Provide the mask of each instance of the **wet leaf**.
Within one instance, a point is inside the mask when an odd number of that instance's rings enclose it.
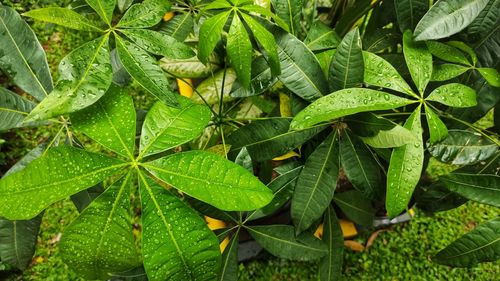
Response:
[[[477,104],[476,98],[476,94],[475,90],[467,86],[461,84],[455,83],[451,83],[439,87],[432,91],[426,99],[428,101],[435,101],[449,106],[456,107],[471,107]]]
[[[130,28],[146,28],[151,27],[155,25],[160,22],[164,14],[170,9],[171,5],[168,1],[146,0],[141,3],[137,3],[131,6],[126,12],[120,20],[117,25],[117,27]]]
[[[55,7],[50,7],[48,8],[42,8],[28,11],[22,15],[24,16],[32,18],[36,20],[53,23],[59,25],[73,29],[85,31],[104,31],[99,27],[92,22],[83,16],[72,10],[67,8]]]
[[[403,51],[405,60],[411,75],[412,79],[421,95],[424,93],[428,83],[430,81],[432,74],[432,55],[427,48],[426,44],[422,42],[415,42],[412,35],[411,31],[406,31],[403,35]]]
[[[335,91],[343,89],[356,87],[363,83],[364,69],[364,63],[361,44],[361,40],[359,30],[355,28],[345,35],[340,44],[339,44],[330,64],[328,80],[332,91]]]
[[[86,0],[87,4],[93,8],[91,9],[94,9],[104,22],[106,22],[110,27],[113,16],[113,12],[115,8],[116,4],[116,0]]]
[[[19,95],[8,90],[4,88],[0,87],[0,120],[3,120],[0,124],[0,131],[9,129],[19,127],[21,126],[24,119],[35,106],[35,104]]]
[[[143,29],[128,29],[126,30],[120,31],[129,38],[138,46],[150,53],[163,56],[167,58],[176,59],[187,59],[192,57],[195,55],[191,48],[183,43],[178,41],[174,38],[163,33],[151,30]]]

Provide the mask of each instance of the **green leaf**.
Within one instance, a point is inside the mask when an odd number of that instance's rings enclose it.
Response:
[[[205,66],[197,57],[193,57],[188,59],[178,59],[162,58],[160,61],[160,67],[171,75],[176,77],[193,78],[201,78],[209,76],[211,73],[215,73],[219,68],[218,62],[216,58],[212,56],[209,62]]]
[[[426,44],[422,42],[415,42],[412,37],[413,37],[411,31],[406,31],[403,35],[403,51],[405,60],[411,75],[412,79],[421,95],[422,96],[432,75],[432,55],[427,48]]]
[[[356,190],[349,190],[349,191],[338,193],[334,196],[333,200],[346,215],[349,219],[358,224],[369,227],[373,226],[374,215],[375,217],[375,211],[371,203],[368,199],[363,196],[363,194]]]
[[[8,90],[4,88],[0,87],[0,120],[3,120],[0,124],[0,131],[18,127],[20,127],[24,119],[28,114],[35,106],[35,104],[19,95]]]
[[[305,164],[299,176],[291,202],[291,216],[295,227],[296,233],[300,233],[309,228],[314,222],[320,218],[332,200],[339,174],[340,164],[339,147],[338,136],[336,132],[330,134],[314,151],[307,159]]]
[[[45,53],[36,36],[27,23],[11,8],[4,6],[0,6],[0,46],[0,70],[6,75],[11,78],[13,83],[40,101],[45,98],[52,89],[52,79],[46,57]]]
[[[329,75],[328,79],[330,84],[330,90],[335,91],[343,89],[356,87],[363,83],[364,69],[364,64],[361,46],[361,39],[359,34],[359,30],[355,28],[345,35],[338,47],[333,57],[329,70]]]
[[[421,114],[421,107],[419,106],[406,121],[404,127],[412,132],[416,137],[416,141],[394,149],[391,156],[387,177],[386,209],[389,217],[395,217],[408,208],[408,204],[411,198],[413,192],[420,179],[423,167],[424,155],[424,150],[422,136],[422,130],[420,114]]]
[[[203,104],[207,103],[210,105],[219,104],[223,92],[223,102],[231,102],[234,98],[230,94],[233,85],[236,79],[236,72],[231,68],[227,68],[220,70],[201,82],[196,88],[196,91],[198,94],[192,96],[191,99],[194,103]]]
[[[391,89],[414,97],[418,97],[411,88],[401,76],[395,68],[388,62],[382,58],[372,53],[368,52],[363,52],[364,62],[364,82],[376,86]]]
[[[436,41],[426,41],[427,47],[431,54],[444,61],[462,64],[465,65],[471,65],[466,56],[458,49],[450,45]]]
[[[489,84],[494,87],[500,87],[500,75],[498,71],[496,69],[492,68],[477,68],[478,71]]]
[[[169,107],[160,102],[155,103],[146,116],[142,129],[140,144],[140,154],[139,158],[168,150],[187,142],[199,135],[208,123],[211,117],[209,109],[204,105],[198,105],[193,103],[186,98],[179,98],[180,108],[175,108]]]
[[[120,20],[116,26],[116,27],[129,28],[146,28],[151,27],[155,25],[160,22],[163,16],[170,9],[171,5],[168,1],[146,0],[141,3],[137,3],[131,6],[126,12]]]
[[[202,151],[190,151],[188,152],[179,153],[143,164],[151,173],[163,181],[175,187],[185,193],[197,199],[212,205],[224,211],[244,211],[253,210],[267,205],[272,199],[272,192],[255,177],[244,168],[213,153]]]
[[[380,188],[381,182],[380,169],[371,152],[362,141],[350,133],[344,130],[341,134],[340,139],[340,152],[342,167],[347,177],[354,187],[361,192],[368,198],[374,198]]]
[[[103,32],[103,30],[95,25],[85,17],[70,9],[57,7],[51,7],[47,8],[42,8],[28,11],[21,15],[32,18],[36,20],[52,23],[73,29],[85,31],[96,31]]]
[[[231,3],[225,0],[214,0],[203,8],[203,10],[207,11],[210,10],[224,9],[233,7]],[[236,3],[235,4],[236,6]]]
[[[362,141],[371,147],[378,148],[388,148],[399,147],[411,143],[415,141],[415,136],[407,129],[399,125],[395,125],[392,129],[386,130],[380,130],[375,136],[367,137],[361,137]]]
[[[457,33],[469,25],[479,14],[486,5],[489,0],[442,0],[436,2],[431,8],[423,17],[416,26],[415,31],[416,40],[421,41],[423,40],[438,39],[450,36]]]
[[[31,121],[42,120],[77,111],[91,105],[101,98],[110,86],[112,82],[112,67],[110,61],[110,55],[108,49],[108,36],[106,35],[83,45],[66,56],[60,63],[59,68],[60,77],[58,83],[48,97],[43,100],[30,114],[25,121]]]
[[[40,226],[42,219],[42,214],[30,220],[25,220],[11,221],[0,217],[0,259],[4,262],[16,267],[21,270],[25,270],[29,265],[35,252],[35,247]]]
[[[222,281],[231,281],[238,280],[238,272],[239,274],[238,265],[238,255],[239,237],[237,232],[232,238],[228,246],[226,246],[222,255],[222,265],[217,280]]]
[[[433,261],[442,264],[458,267],[469,267],[481,262],[492,262],[498,260],[500,257],[500,218],[497,218],[480,225],[470,232],[461,237],[448,246],[433,257]]]
[[[328,93],[329,91],[327,80],[318,61],[310,49],[301,41],[291,34],[276,30],[275,34],[278,47],[278,52],[281,68],[281,73],[278,77],[283,84],[291,91],[303,99],[308,101],[312,101]]]
[[[498,150],[498,146],[488,139],[476,133],[460,130],[449,130],[447,138],[440,142],[429,146],[428,150],[430,154],[442,162],[458,165],[471,165],[487,159],[493,155]]]
[[[450,190],[466,198],[485,204],[494,205],[492,206],[500,207],[500,176],[496,175],[484,175],[468,174],[455,172],[440,177],[440,181]]]
[[[453,107],[471,107],[477,104],[476,98],[476,94],[475,90],[467,86],[457,83],[451,83],[439,87],[433,90],[426,99],[428,101],[434,101]]]
[[[226,143],[231,144],[231,151],[237,151],[243,147],[247,149],[253,159],[258,162],[268,160],[286,153],[296,148],[311,138],[326,127],[323,126],[299,130],[295,132],[289,132],[290,120],[286,118],[274,118],[272,119],[256,121],[240,128],[229,135],[226,139]]]
[[[420,186],[418,192],[415,193],[415,196],[417,207],[427,213],[432,213],[450,210],[458,207],[466,203],[468,200],[451,191],[446,188],[440,183],[434,183],[427,187]]]
[[[22,170],[3,178],[0,182],[0,215],[10,219],[29,219],[34,217],[51,204],[96,184],[125,167],[128,163],[99,154],[87,152],[83,150],[65,146],[52,148],[42,157],[35,160]]]
[[[81,277],[92,280],[99,279],[109,279],[111,273],[120,273],[138,266],[139,262],[133,235],[130,197],[130,171],[126,176],[109,187],[82,212],[78,218],[65,228],[60,247],[64,262]]]
[[[476,65],[478,61],[477,55],[476,55],[475,51],[471,47],[464,43],[460,41],[449,41],[445,44],[447,44],[460,50],[468,54],[471,59],[473,63],[473,65]]]
[[[144,265],[149,280],[214,280],[219,272],[221,258],[218,241],[213,232],[209,230],[202,218],[192,209],[173,194],[156,183],[151,179],[146,177],[140,171],[140,191],[142,210],[142,223],[143,227],[142,240],[142,250],[144,261]]]
[[[403,98],[383,92],[364,88],[354,88],[350,89],[346,89],[334,92],[317,100],[298,113],[294,118],[290,126],[291,130],[298,130],[306,128],[316,124],[349,115],[361,112],[392,109],[413,103],[414,101]]]
[[[72,124],[76,130],[82,132],[100,144],[124,157],[134,160],[136,125],[136,113],[132,98],[122,89],[116,86],[112,85],[106,94],[101,99],[91,106],[86,108],[71,115]]]
[[[226,51],[230,62],[237,74],[239,80],[246,89],[250,86],[251,69],[252,59],[252,44],[245,28],[238,15],[234,14],[227,38],[227,44]]]
[[[469,67],[466,67],[461,65],[451,64],[446,63],[444,64],[434,65],[431,81],[444,81],[452,79],[464,73],[469,70]]]
[[[439,117],[429,106],[425,105],[425,110],[430,136],[430,143],[433,144],[444,139],[448,134],[448,130],[446,126]]]
[[[133,4],[134,0],[117,0],[117,5],[120,12],[122,13],[127,9]]]
[[[115,8],[116,4],[116,0],[86,0],[86,1],[90,7],[91,6],[104,21],[105,22],[110,26],[112,21],[113,16],[113,12]]]
[[[301,27],[301,23],[302,7],[303,7],[302,0],[271,0],[272,5],[276,13],[281,19],[285,21],[286,24],[289,28],[290,33],[296,35],[298,34]]]
[[[209,57],[216,46],[222,34],[224,26],[228,19],[230,15],[229,11],[223,12],[211,17],[204,21],[200,28],[199,33],[198,53],[198,57],[200,61],[206,64],[209,60]]]
[[[336,48],[341,43],[341,38],[336,34],[335,30],[330,28],[329,26],[320,21],[315,21],[308,32],[307,36],[304,41],[307,47],[312,51],[318,51]]]
[[[179,14],[165,24],[161,27],[160,32],[164,33],[167,35],[172,37],[181,42],[183,42],[189,35],[193,31],[194,21],[191,13],[185,13],[183,14]]]
[[[403,32],[407,30],[413,30],[416,26],[418,22],[424,15],[428,11],[429,7],[429,0],[395,0],[394,3],[397,19],[400,31]]]
[[[287,23],[278,16],[270,11],[271,10],[260,5],[252,4],[252,0],[248,0],[246,4],[240,7],[240,9],[252,14],[256,13],[261,15],[261,17],[268,17],[272,19],[273,19],[277,26],[278,26],[287,32],[290,32],[289,25],[288,27]],[[243,4],[245,3],[240,3]]]
[[[278,78],[273,77],[270,69],[264,56],[260,56],[253,60],[251,68],[251,76],[250,85],[248,89],[244,88],[239,82],[238,80],[234,82],[231,92],[231,97],[246,97],[253,96],[261,94],[267,90],[275,84]]]
[[[267,226],[252,226],[246,228],[254,239],[265,249],[273,255],[281,258],[304,261],[319,259],[327,254],[326,248],[323,242],[313,236],[309,233],[305,233],[295,236],[295,232],[293,227],[288,225],[269,225]]]
[[[129,29],[120,31],[124,34],[134,42],[138,46],[150,53],[163,56],[168,58],[179,59],[185,59],[193,57],[195,55],[191,48],[183,43],[178,41],[174,38],[163,33],[151,30],[143,29]]]
[[[163,102],[170,106],[178,106],[177,96],[178,95],[171,91],[169,83],[164,73],[157,63],[155,59],[149,55],[144,51],[134,44],[124,40],[119,37],[116,37],[116,46],[120,59],[127,71],[143,88]]]
[[[340,280],[342,276],[343,250],[344,246],[344,240],[342,231],[334,210],[330,205],[324,215],[323,232],[322,240],[328,246],[328,254],[320,260],[319,267],[319,280],[323,281]]]

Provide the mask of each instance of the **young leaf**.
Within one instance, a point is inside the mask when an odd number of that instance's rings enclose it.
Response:
[[[144,51],[134,44],[124,40],[119,37],[116,37],[116,47],[121,61],[129,74],[145,89],[160,100],[171,106],[178,106],[177,95],[171,91],[169,83],[164,73],[157,63],[155,59],[149,55]]]
[[[113,13],[114,10],[116,5],[116,0],[86,0],[86,1],[90,7],[91,6],[104,21],[105,22],[110,26],[112,21]]]
[[[436,41],[426,41],[426,46],[427,44],[428,49],[431,53],[433,55],[444,61],[462,64],[465,65],[471,65],[465,55],[458,49],[450,45]]]
[[[291,202],[291,216],[295,227],[296,233],[300,233],[309,228],[316,220],[320,218],[332,200],[336,185],[339,173],[340,165],[338,136],[336,132],[330,134],[314,151],[307,159],[305,164],[299,176]]]
[[[140,154],[139,158],[171,149],[191,140],[200,134],[210,120],[210,112],[206,106],[194,104],[185,98],[179,98],[180,108],[175,108],[169,107],[160,102],[155,103],[146,116],[142,129],[140,144]]]
[[[433,144],[444,139],[448,134],[448,130],[446,126],[441,120],[439,117],[429,106],[425,105],[425,107],[426,119],[428,124],[430,136],[430,143]]]
[[[369,227],[373,225],[375,211],[372,205],[370,200],[363,196],[363,194],[356,190],[349,190],[349,191],[338,193],[334,196],[333,200],[346,215],[349,219],[358,224]]]
[[[478,71],[489,84],[494,87],[500,87],[500,75],[498,71],[496,69],[492,68],[477,68]]]
[[[364,69],[364,64],[361,46],[361,41],[358,28],[356,28],[345,35],[338,47],[336,52],[334,55],[330,64],[328,81],[329,80],[331,90],[335,91],[347,88],[352,88],[358,86],[363,83]]]
[[[413,30],[416,26],[418,22],[424,15],[428,11],[429,7],[429,0],[395,0],[394,4],[397,17],[397,21],[401,32],[405,32],[407,30]]]
[[[222,265],[217,280],[222,281],[233,281],[238,280],[238,257],[239,237],[237,232],[232,238],[228,246],[224,250],[222,257]]]
[[[371,152],[369,150],[364,143],[355,136],[345,130],[341,132],[340,141],[340,152],[342,167],[348,179],[356,189],[363,193],[364,196],[368,198],[374,198],[378,191],[381,184],[381,179],[379,167]]]
[[[127,93],[117,86],[112,85],[106,94],[97,102],[91,106],[75,113],[71,115],[72,124],[75,129],[84,133],[91,138],[105,147],[129,159],[134,159],[136,124],[136,113],[132,99]]]
[[[66,56],[60,63],[59,68],[60,77],[56,86],[49,96],[42,101],[30,114],[25,121],[42,120],[80,110],[94,103],[102,97],[112,83],[112,67],[110,63],[110,55],[108,49],[108,36],[106,35],[83,45]]]
[[[244,211],[253,210],[267,205],[272,199],[272,192],[255,177],[242,167],[215,154],[203,151],[190,151],[188,152],[179,153],[143,164],[151,173],[163,181],[175,187],[185,193],[197,199],[212,205],[224,211]]]
[[[494,205],[492,206],[500,207],[500,176],[496,175],[484,175],[468,174],[455,172],[440,177],[440,181],[450,190],[466,198],[485,204]]]
[[[178,59],[187,59],[192,57],[195,55],[191,48],[183,43],[178,41],[174,38],[162,33],[156,31],[144,29],[129,29],[120,31],[124,34],[129,38],[137,45],[148,52],[151,53],[169,58]]]
[[[170,280],[215,280],[220,267],[220,254],[218,241],[213,232],[209,230],[202,218],[191,208],[169,191],[162,187],[140,172],[140,193],[142,209],[142,223],[143,227],[142,240],[142,250],[144,261],[144,265],[149,280],[157,281]]]
[[[438,39],[450,36],[457,33],[469,25],[479,14],[489,1],[490,0],[439,0],[431,8],[423,17],[416,26],[415,31],[416,40],[420,41],[425,40]]]
[[[57,7],[51,7],[47,8],[42,8],[28,11],[21,15],[32,18],[36,20],[53,23],[59,25],[73,29],[85,31],[98,31],[103,32],[103,30],[95,25],[85,17],[70,9]]]
[[[250,82],[252,58],[252,44],[245,28],[238,15],[234,14],[232,22],[229,31],[227,39],[227,45],[226,49],[229,60],[236,72],[239,80],[246,89],[250,86]]]
[[[428,101],[434,101],[453,107],[471,107],[477,105],[476,98],[476,94],[475,90],[467,86],[457,83],[451,83],[439,87],[432,91],[426,99]]]
[[[342,231],[334,210],[330,205],[324,215],[324,216],[322,241],[328,246],[328,254],[320,260],[319,267],[319,281],[325,281],[340,280],[342,276],[343,250],[344,246],[344,240]]]
[[[432,54],[428,50],[426,44],[422,42],[415,42],[412,35],[411,31],[406,31],[403,35],[403,51],[405,60],[411,75],[412,79],[416,86],[421,96],[422,96],[432,75]]]
[[[460,65],[452,64],[445,63],[445,64],[434,65],[431,81],[444,81],[452,79],[464,73],[469,70],[469,67],[464,66]]]
[[[416,137],[416,141],[394,149],[391,156],[387,177],[387,185],[386,206],[387,212],[389,217],[395,217],[408,208],[408,204],[412,195],[413,191],[420,179],[423,167],[424,155],[424,150],[422,136],[421,115],[421,107],[419,106],[412,114],[405,123],[404,127],[411,131]]]
[[[295,116],[290,126],[290,130],[299,130],[310,127],[316,124],[356,113],[378,110],[384,110],[391,109],[414,103],[414,101],[379,91],[363,88],[353,88],[341,90],[334,92],[315,101]]]
[[[19,95],[8,90],[4,88],[0,87],[0,120],[3,120],[0,124],[0,131],[9,129],[21,126],[21,124],[26,116],[35,106],[35,104]]]
[[[304,233],[296,237],[295,232],[293,227],[288,225],[269,225],[267,226],[252,226],[247,228],[250,234],[262,247],[275,256],[287,259],[305,261],[318,259],[326,255],[327,251],[323,242],[313,236],[309,233]]]
[[[276,13],[280,18],[284,20],[286,24],[289,28],[291,34],[297,35],[300,29],[301,23],[302,8],[303,6],[302,0],[271,0],[272,5]]]
[[[92,280],[99,279],[108,279],[111,273],[120,273],[136,267],[139,263],[137,255],[132,226],[130,195],[130,171],[126,176],[109,187],[81,213],[79,217],[67,227],[61,240],[61,253],[64,260],[79,276]]]
[[[274,119],[256,121],[240,128],[229,135],[226,140],[227,143],[232,145],[232,151],[237,151],[245,146],[254,161],[265,161],[284,154],[296,148],[311,138],[325,128],[323,126],[300,130],[296,132],[289,132],[290,120],[286,118],[272,118]]]
[[[146,0],[141,3],[137,3],[131,6],[126,12],[118,23],[116,27],[129,28],[146,28],[151,27],[155,25],[160,22],[164,14],[170,9],[171,5],[168,1]]]
[[[36,36],[27,23],[12,9],[6,6],[0,6],[0,46],[0,70],[6,75],[11,78],[13,83],[40,101],[46,97],[53,87],[52,83],[52,79],[44,50],[37,39]]]
[[[481,262],[497,261],[500,257],[500,218],[497,218],[480,225],[471,231],[453,242],[433,257],[433,261],[441,264],[458,267],[469,267]]]
[[[24,169],[18,172],[5,177],[0,180],[0,215],[10,219],[29,219],[34,217],[51,204],[94,185],[123,168],[128,164],[116,159],[110,158],[106,156],[66,146],[61,146],[49,150],[46,155],[35,160]]]
[[[22,270],[26,269],[32,261],[33,254],[35,253],[35,247],[40,226],[42,220],[42,216],[41,214],[30,220],[18,220],[11,221],[0,217],[0,257],[2,261]]]
[[[224,26],[228,19],[230,15],[229,11],[218,14],[204,21],[200,28],[199,33],[198,53],[198,57],[203,64],[207,64],[209,60],[209,57],[216,46],[222,34]]]

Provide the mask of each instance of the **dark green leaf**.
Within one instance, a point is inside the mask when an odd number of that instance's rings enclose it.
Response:
[[[238,280],[238,272],[239,274],[238,265],[238,257],[239,237],[237,232],[232,238],[231,240],[224,250],[222,257],[222,265],[217,280],[222,281],[234,281]]]
[[[348,218],[354,222],[361,225],[369,227],[373,225],[375,211],[372,206],[370,200],[366,199],[359,191],[355,190],[351,190],[344,192],[336,194],[333,199],[334,201]]]
[[[464,85],[456,83],[451,83],[439,87],[432,91],[426,99],[426,100],[431,101],[435,101],[449,106],[456,107],[471,107],[477,105],[476,98],[476,94],[474,89]]]
[[[248,90],[240,84],[238,80],[234,82],[231,92],[231,97],[246,97],[253,96],[261,94],[267,90],[277,82],[277,78],[272,76],[271,71],[264,56],[260,56],[253,60],[251,68],[251,77],[250,86]]]
[[[342,89],[356,87],[363,83],[364,69],[364,63],[361,45],[361,39],[359,34],[359,30],[356,28],[346,34],[339,45],[330,65],[328,81],[329,80],[331,90],[336,91]]]
[[[450,45],[436,41],[426,41],[427,46],[429,51],[435,56],[444,61],[462,64],[466,65],[470,65],[470,64],[466,56],[458,49]]]
[[[17,94],[10,91],[4,88],[0,87],[0,120],[3,120],[0,124],[0,131],[18,127],[21,126],[24,119],[35,106],[35,104]]]
[[[198,57],[200,61],[206,64],[209,60],[209,57],[216,46],[220,38],[223,31],[224,26],[228,19],[230,12],[224,12],[216,15],[204,21],[200,28],[199,32]]]
[[[329,281],[340,280],[342,276],[343,250],[344,246],[344,240],[342,231],[334,210],[331,206],[329,206],[324,216],[322,241],[328,246],[328,254],[320,260],[319,267],[319,281]]]
[[[465,66],[445,63],[445,64],[434,65],[431,81],[444,81],[452,79],[466,72],[470,68]]]
[[[444,187],[441,183],[436,183],[438,184],[433,184],[428,187],[422,188],[416,192],[416,201],[418,208],[426,212],[432,212],[430,213],[445,211],[453,209],[458,207],[462,205],[468,201],[468,200],[451,191]]]
[[[230,62],[233,67],[237,73],[238,79],[245,88],[249,88],[250,84],[251,71],[252,57],[252,44],[245,28],[238,15],[235,14],[232,21],[227,38],[227,44],[226,51]]]
[[[185,59],[193,57],[195,55],[190,47],[178,41],[174,38],[163,33],[151,30],[143,29],[128,29],[121,32],[134,42],[134,43],[148,52],[159,55],[169,58],[178,59]]]
[[[485,204],[494,205],[492,206],[500,207],[500,176],[496,175],[484,175],[468,174],[456,172],[440,177],[440,181],[450,190],[466,198]]]
[[[128,28],[147,28],[155,25],[160,22],[164,14],[170,9],[171,5],[168,1],[146,0],[141,3],[138,3],[131,6],[123,16],[119,22],[118,21],[117,27]]]
[[[22,15],[28,17],[38,20],[52,23],[73,29],[87,31],[104,31],[93,23],[83,16],[72,10],[66,8],[54,7],[47,8],[42,8],[28,11]]]
[[[415,42],[412,37],[413,37],[411,31],[405,31],[403,37],[403,51],[405,60],[411,75],[412,79],[421,95],[422,96],[432,75],[432,55],[427,48],[426,44],[422,42]]]
[[[23,220],[11,221],[0,217],[0,259],[4,262],[16,267],[21,270],[25,270],[29,265],[35,252],[35,247],[40,226],[42,220],[42,216],[41,214],[30,220]]]
[[[163,26],[161,27],[160,32],[162,32],[169,36],[170,36],[181,42],[183,42],[189,35],[193,31],[194,21],[191,13],[185,13],[183,14],[179,14],[169,21]]]
[[[280,18],[284,20],[286,24],[289,28],[290,33],[297,35],[300,29],[301,23],[302,5],[302,0],[270,0],[276,13]]]
[[[336,48],[340,44],[341,40],[334,30],[327,25],[320,21],[315,21],[311,27],[304,42],[308,48],[312,51],[318,51]]]
[[[429,8],[429,0],[395,0],[394,3],[399,29],[403,32],[407,30],[413,30],[416,26],[419,20],[422,18]]]

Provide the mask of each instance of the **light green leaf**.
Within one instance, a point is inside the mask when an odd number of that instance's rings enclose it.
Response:
[[[444,61],[462,64],[465,65],[471,65],[466,56],[458,49],[450,45],[436,41],[426,41],[426,44],[431,54]]]
[[[448,134],[448,130],[446,126],[439,117],[429,106],[425,105],[426,120],[427,120],[430,136],[430,143],[433,144],[444,139]]]
[[[216,0],[212,1],[202,9],[206,11],[211,10],[224,9],[233,7],[230,2],[229,2],[225,0]]]
[[[238,280],[238,272],[239,274],[238,265],[238,257],[239,237],[237,232],[232,238],[230,242],[226,247],[222,255],[222,265],[217,280],[220,281],[233,281]]]
[[[403,32],[407,30],[413,30],[416,26],[418,22],[424,15],[428,11],[429,7],[429,0],[395,0],[394,3],[397,19],[400,31]]]
[[[299,176],[291,202],[291,215],[297,235],[307,229],[317,220],[321,217],[332,200],[335,189],[340,167],[340,162],[338,136],[336,132],[330,134],[314,151],[307,159],[305,164]]]
[[[59,68],[60,77],[54,89],[30,114],[25,121],[31,121],[42,120],[77,111],[91,105],[104,95],[112,82],[112,69],[108,47],[108,36],[106,35],[83,45],[66,56],[60,63]]]
[[[215,154],[203,151],[190,151],[188,152],[179,153],[143,164],[151,173],[163,181],[175,187],[185,193],[197,199],[212,205],[224,211],[246,211],[260,208],[268,204],[273,199],[272,192],[254,176],[242,167]]]
[[[295,232],[293,227],[288,225],[269,225],[267,226],[252,226],[246,228],[254,239],[265,249],[273,255],[281,258],[304,261],[319,259],[327,254],[327,250],[323,242],[313,236],[309,233],[305,233],[295,236]]]
[[[289,25],[288,27],[287,23],[283,20],[277,15],[271,12],[271,10],[267,8],[265,8],[259,5],[251,4],[252,0],[248,0],[246,4],[240,7],[240,9],[252,14],[255,13],[255,14],[259,14],[264,17],[268,17],[273,19],[276,24],[277,25],[287,32],[290,32]],[[240,3],[243,4],[245,3]]]
[[[116,48],[121,61],[129,74],[146,90],[163,102],[170,106],[178,106],[177,96],[178,95],[171,91],[169,83],[164,73],[157,63],[155,59],[149,55],[144,51],[134,44],[124,40],[119,37],[116,37]]]
[[[0,215],[9,219],[29,219],[34,217],[51,204],[94,185],[128,165],[122,161],[99,154],[87,152],[83,150],[65,146],[50,149],[47,154],[35,160],[24,169],[0,180]]]
[[[52,79],[46,57],[45,53],[36,36],[27,23],[11,8],[4,6],[0,6],[0,46],[0,70],[7,76],[12,79],[11,81],[39,101],[45,98],[52,89]]]
[[[245,88],[248,88],[250,86],[250,82],[252,58],[253,51],[252,50],[252,44],[245,28],[238,15],[234,14],[227,38],[227,44],[226,51],[230,62],[233,67],[237,73],[238,79]]]
[[[291,34],[297,35],[301,27],[301,21],[302,9],[303,5],[302,0],[271,0],[272,5],[276,13],[286,24],[289,28]]]
[[[494,154],[498,151],[498,146],[488,139],[476,133],[460,130],[449,130],[448,136],[442,141],[432,145],[428,146],[429,153],[440,161],[456,165],[471,165],[490,158]]]
[[[28,11],[21,15],[32,18],[36,20],[53,23],[59,25],[73,29],[87,31],[98,31],[103,32],[103,30],[92,22],[83,16],[72,10],[66,8],[54,7],[47,8],[42,8]]]
[[[204,21],[200,28],[199,33],[198,53],[198,57],[200,61],[206,64],[209,60],[209,57],[216,46],[222,34],[224,26],[230,15],[230,11],[226,12],[223,12],[211,17]]]
[[[199,135],[208,123],[211,117],[209,109],[204,105],[198,105],[193,103],[186,98],[179,98],[180,108],[175,108],[169,107],[160,102],[155,103],[146,116],[142,129],[140,144],[140,153],[139,158],[168,150],[187,142]]]
[[[218,241],[213,232],[209,230],[202,218],[192,209],[173,194],[150,179],[145,177],[140,171],[140,191],[142,210],[142,223],[143,227],[142,240],[142,250],[144,261],[144,266],[149,280],[157,281],[172,280],[190,280],[197,281],[214,280],[219,272],[221,257]]]
[[[177,59],[163,58],[160,60],[160,64],[161,68],[171,75],[176,77],[191,78],[201,78],[209,76],[211,73],[215,73],[219,68],[219,63],[215,56],[210,57],[210,62],[204,64],[196,57],[185,59]]]
[[[151,53],[169,58],[178,59],[187,59],[192,57],[195,55],[191,48],[183,43],[178,41],[174,38],[162,33],[156,31],[145,29],[128,29],[121,32],[134,42],[134,43],[148,52]]]
[[[452,64],[444,63],[446,64],[442,64],[434,65],[431,81],[444,81],[452,79],[464,73],[469,70],[469,67],[464,66],[460,65]]]
[[[0,87],[0,120],[3,120],[0,124],[0,131],[18,127],[20,127],[24,119],[35,106],[35,104],[19,95],[8,90],[4,88]]]
[[[141,3],[137,3],[131,6],[126,12],[118,23],[116,27],[129,28],[146,28],[151,27],[155,25],[160,22],[164,14],[170,9],[171,5],[168,1],[146,0]]]
[[[415,42],[412,37],[413,37],[411,31],[406,31],[403,35],[403,51],[405,60],[411,75],[412,79],[416,86],[421,96],[422,96],[432,75],[432,54],[428,50],[426,44],[422,42]]]
[[[434,101],[453,107],[471,107],[477,104],[476,98],[476,94],[475,90],[467,86],[461,84],[455,83],[451,83],[439,87],[432,91],[426,99],[428,101]]]
[[[476,65],[478,61],[478,59],[474,49],[469,46],[463,42],[459,41],[449,41],[445,43],[460,50],[468,54],[471,59],[473,63],[473,65]]]
[[[361,45],[361,39],[359,34],[359,30],[355,28],[345,35],[337,49],[330,64],[328,80],[332,91],[336,91],[342,89],[356,87],[363,83],[364,69],[364,63]]]
[[[415,188],[420,179],[423,167],[424,155],[424,150],[422,136],[421,115],[421,107],[419,106],[412,114],[405,123],[404,127],[412,132],[416,136],[417,140],[413,142],[400,147],[394,148],[391,157],[387,177],[386,209],[389,217],[395,217],[408,208],[408,204]]]
[[[324,216],[322,241],[328,246],[328,254],[320,260],[319,267],[319,281],[325,281],[340,280],[342,276],[343,250],[344,246],[344,240],[342,231],[334,210],[330,204]]]
[[[442,264],[458,267],[469,267],[481,262],[492,262],[498,260],[500,257],[500,218],[496,218],[478,226],[470,232],[461,237],[448,246],[433,257],[433,261]]]
[[[136,267],[140,264],[133,235],[130,197],[130,171],[126,176],[109,187],[82,212],[78,218],[65,228],[60,247],[63,260],[80,276],[91,280],[100,279],[109,279],[112,273],[120,273]]]
[[[375,148],[388,148],[399,147],[404,145],[415,141],[415,136],[407,129],[399,125],[397,125],[392,128],[388,130],[380,130],[375,136],[367,137],[361,137],[362,140],[368,145]]]
[[[440,181],[450,190],[468,199],[476,201],[485,204],[494,205],[492,206],[500,207],[500,176],[496,175],[481,175],[455,172],[439,177]]]
[[[84,133],[91,138],[105,147],[117,153],[122,156],[133,160],[134,158],[136,127],[136,113],[132,98],[123,90],[116,86],[112,85],[106,94],[97,102],[91,106],[75,113],[71,115],[72,124],[76,130]]]
[[[457,33],[469,25],[479,14],[486,5],[489,0],[441,0],[436,2],[418,23],[415,29],[416,40],[421,41],[423,40],[438,39],[450,36]]]
[[[379,56],[369,52],[363,52],[364,62],[364,82],[376,86],[391,89],[414,97],[418,97],[411,88],[401,76],[395,68],[388,62]]]
[[[371,201],[364,197],[363,194],[356,190],[351,190],[344,192],[336,194],[333,199],[335,203],[346,215],[349,219],[358,224],[369,227],[373,226],[374,215],[375,217],[375,211],[371,203]]]
[[[494,87],[500,87],[500,75],[498,71],[496,69],[492,68],[477,68],[477,69],[479,72],[488,83],[489,84]]]
[[[274,119],[256,121],[240,128],[229,135],[225,142],[232,145],[232,151],[237,151],[245,146],[254,161],[265,161],[284,154],[296,148],[311,138],[325,128],[325,126],[319,126],[312,128],[299,130],[295,132],[289,132],[290,120],[286,118],[272,118]]]
[[[218,104],[220,100],[223,92],[223,102],[231,102],[234,98],[230,94],[233,85],[237,77],[235,70],[231,68],[227,68],[218,71],[211,76],[204,80],[196,87],[196,91],[198,94],[192,96],[191,100],[195,103],[202,104],[208,103],[210,105]]]
[[[346,89],[334,92],[317,100],[296,115],[293,120],[290,126],[291,130],[300,130],[322,122],[357,113],[370,111],[391,109],[414,103],[414,101],[403,98],[383,92],[364,88],[354,88],[350,89]]]
[[[112,21],[113,16],[113,12],[115,8],[116,4],[116,0],[86,0],[86,1],[90,7],[91,6],[104,21],[105,22],[110,26]]]

